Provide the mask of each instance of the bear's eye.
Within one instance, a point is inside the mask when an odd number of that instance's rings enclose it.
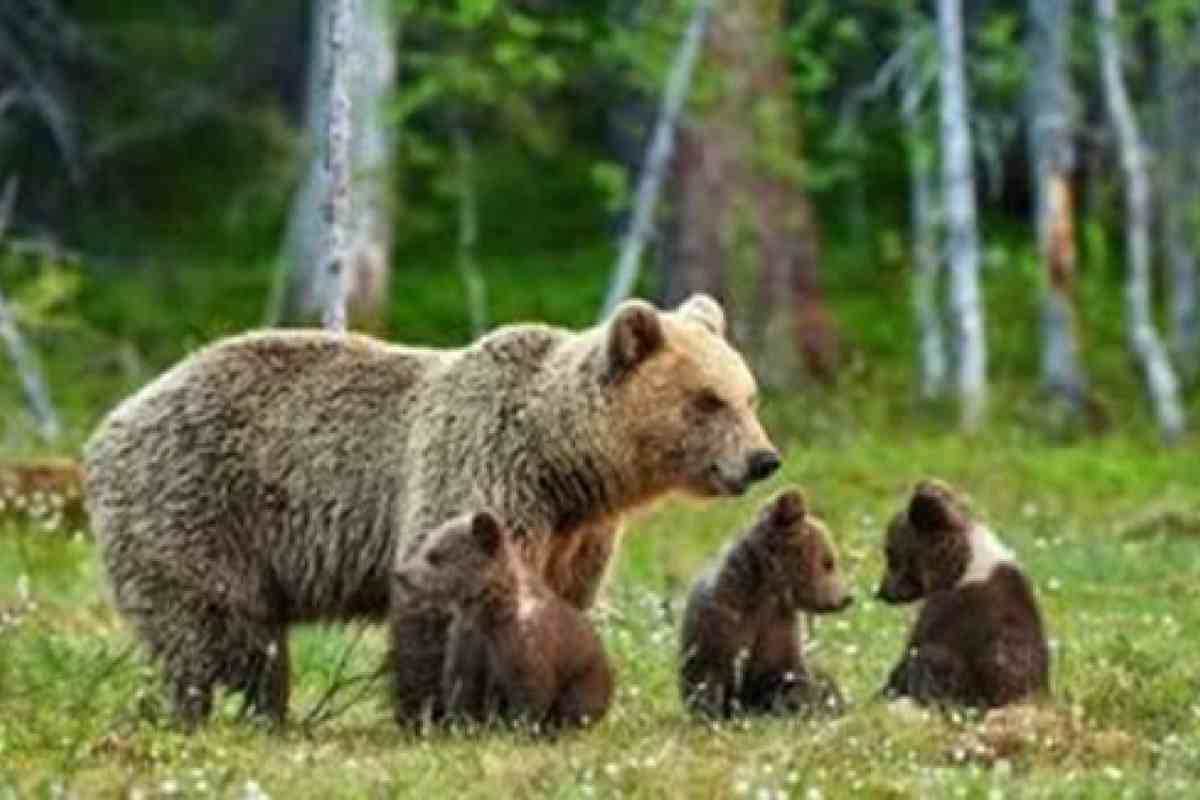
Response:
[[[832,572],[834,568],[834,560],[830,557],[827,556],[824,560],[822,565],[825,572]]]
[[[436,568],[441,567],[444,561],[444,555],[439,551],[435,550],[430,552],[426,556],[426,560],[429,566]]]
[[[717,394],[711,390],[704,390],[697,395],[695,399],[695,405],[698,410],[705,414],[712,414],[720,411],[726,407],[726,403]]]

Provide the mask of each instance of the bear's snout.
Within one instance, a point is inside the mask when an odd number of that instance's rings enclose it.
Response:
[[[850,593],[845,593],[838,599],[814,609],[816,613],[826,614],[831,613],[837,613],[845,610],[853,604],[853,597]]]
[[[918,599],[920,592],[910,581],[894,578],[890,573],[885,576],[876,593],[876,598],[883,602],[894,605],[908,603]]]
[[[781,459],[774,450],[756,450],[749,456],[746,475],[748,483],[759,482],[769,477],[777,471],[781,465]]]

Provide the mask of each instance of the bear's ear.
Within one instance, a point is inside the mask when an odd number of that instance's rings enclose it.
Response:
[[[922,481],[915,487],[908,511],[909,522],[920,532],[940,532],[948,530],[959,530],[967,528],[967,522],[955,503],[953,491],[941,481],[928,479]]]
[[[776,530],[788,530],[804,518],[807,512],[807,504],[804,496],[799,490],[788,490],[779,494],[769,505],[767,511],[767,518],[772,528]]]
[[[494,555],[500,548],[502,536],[502,531],[499,521],[491,511],[479,511],[474,514],[471,521],[471,533],[474,540],[481,550],[488,555]]]
[[[664,333],[658,311],[650,304],[641,300],[628,300],[619,307],[609,323],[607,347],[609,363],[609,378],[618,379],[636,367],[660,348],[664,341]]]
[[[698,322],[715,334],[724,337],[726,333],[726,316],[720,304],[712,297],[705,293],[697,293],[692,295],[677,308],[677,314],[685,316]]]

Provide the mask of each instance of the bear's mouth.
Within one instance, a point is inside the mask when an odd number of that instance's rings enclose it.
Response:
[[[740,496],[746,493],[750,483],[747,478],[731,479],[725,476],[717,463],[708,468],[704,487],[714,496]]]
[[[843,596],[840,600],[833,603],[823,605],[815,610],[816,613],[824,614],[837,613],[845,610],[853,604],[853,597],[848,594]]]

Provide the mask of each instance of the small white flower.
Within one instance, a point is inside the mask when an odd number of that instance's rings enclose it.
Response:
[[[261,787],[254,779],[248,779],[244,785],[241,796],[241,800],[269,800],[270,796]]]

